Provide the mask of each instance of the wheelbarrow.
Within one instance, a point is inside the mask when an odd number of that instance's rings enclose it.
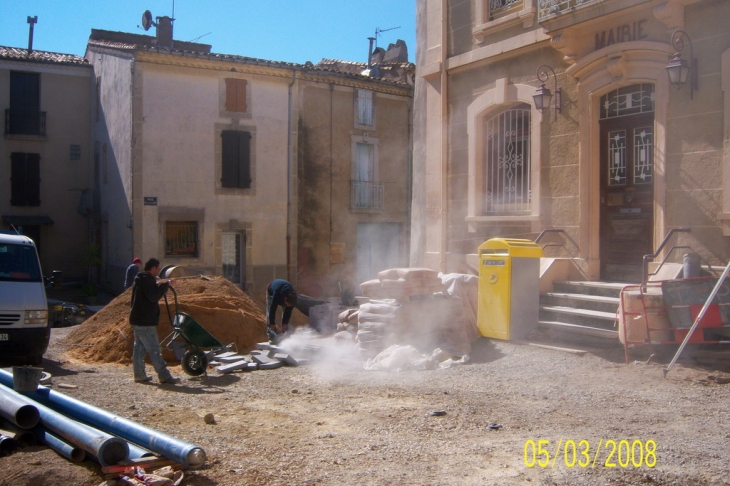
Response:
[[[208,364],[214,356],[231,350],[238,351],[235,343],[224,345],[192,317],[186,313],[178,311],[177,295],[174,288],[170,286],[174,299],[175,313],[171,314],[169,304],[165,295],[165,301],[169,318],[173,329],[171,333],[162,340],[161,346],[169,350],[173,349],[173,343],[183,343],[186,350],[181,360],[181,366],[185,373],[191,376],[198,376],[206,372]]]

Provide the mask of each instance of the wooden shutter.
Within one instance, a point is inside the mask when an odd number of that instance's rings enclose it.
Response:
[[[11,153],[11,205],[16,206],[40,206],[40,155],[31,153]]]
[[[251,188],[250,151],[250,144],[251,136],[250,132],[238,132],[239,136],[239,187],[244,188]]]
[[[26,204],[29,206],[40,206],[40,154],[28,153],[26,159]]]
[[[221,135],[222,137],[222,175],[221,179],[222,187],[234,188],[238,187],[238,139],[237,132],[233,131],[223,131]]]
[[[226,98],[225,107],[226,111],[235,112],[241,112],[245,113],[247,111],[246,94],[247,81],[242,79],[227,78],[225,79],[226,85]]]
[[[251,132],[227,131],[223,131],[221,135],[222,137],[222,174],[221,181],[222,187],[231,188],[251,188]]]
[[[11,153],[11,206],[25,206],[25,201],[25,153]]]

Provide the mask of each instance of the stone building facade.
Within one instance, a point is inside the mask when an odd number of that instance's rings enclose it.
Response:
[[[19,231],[36,241],[44,274],[50,276],[53,271],[59,271],[68,279],[86,279],[88,268],[85,258],[90,242],[94,203],[90,174],[92,145],[90,132],[92,68],[82,57],[30,49],[0,46],[0,107],[4,115],[4,135],[0,140],[0,228],[7,231]]]
[[[85,58],[93,65],[98,108],[94,125],[96,184],[101,195],[99,231],[103,255],[102,283],[116,289],[122,282],[123,271],[134,256],[159,258],[166,265],[186,266],[190,271],[224,276],[236,284],[261,296],[270,280],[281,277],[292,281],[299,291],[318,298],[340,296],[340,288],[356,285],[359,224],[397,224],[398,231],[389,234],[403,262],[408,245],[409,117],[413,85],[401,80],[371,77],[338,69],[331,65],[294,64],[211,52],[210,45],[175,41],[171,29],[160,29],[169,19],[159,17],[156,37],[92,29]],[[368,109],[369,123],[358,126],[356,112]],[[376,208],[374,187],[387,185]],[[362,166],[352,162],[361,154]]]
[[[414,176],[411,263],[446,271],[475,270],[473,256],[482,242],[495,236],[534,239],[544,230],[558,230],[549,235],[548,256],[573,259],[585,278],[624,281],[642,280],[642,256],[653,253],[672,229],[689,228],[691,232],[675,232],[660,257],[681,262],[683,252],[697,252],[705,263],[724,266],[730,257],[730,162],[726,148],[730,137],[730,3],[720,0],[558,0],[418,0],[417,5],[418,68],[414,101]],[[692,67],[689,81],[678,90],[670,82],[667,67],[676,53]],[[548,108],[538,111],[534,97],[541,84],[553,95]],[[669,253],[671,246],[685,247]]]

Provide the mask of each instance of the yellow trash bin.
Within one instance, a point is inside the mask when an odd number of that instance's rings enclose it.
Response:
[[[524,338],[528,333],[537,327],[539,308],[539,277],[542,248],[531,240],[500,238],[492,238],[479,246],[479,279],[477,324],[481,334],[486,337],[508,340]]]

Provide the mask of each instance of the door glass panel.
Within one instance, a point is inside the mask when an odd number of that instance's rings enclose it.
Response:
[[[237,233],[224,233],[222,236],[222,276],[235,284],[241,284],[241,235]]]
[[[651,127],[634,128],[634,184],[651,184],[653,181],[653,162],[652,158],[653,152],[653,135]]]
[[[609,132],[608,156],[608,182],[609,186],[621,186],[626,184],[626,130],[619,130],[617,131]]]

